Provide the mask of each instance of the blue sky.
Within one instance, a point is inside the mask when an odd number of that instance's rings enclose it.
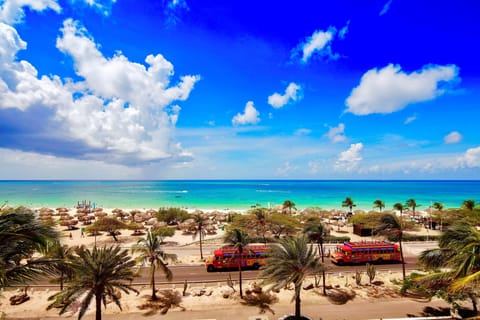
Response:
[[[0,179],[480,179],[480,131],[477,124],[480,113],[480,67],[478,55],[480,3],[473,1],[352,0],[348,1],[215,1],[171,0],[157,1],[109,0],[0,0]]]

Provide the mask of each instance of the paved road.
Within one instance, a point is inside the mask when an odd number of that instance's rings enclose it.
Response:
[[[161,272],[156,272],[156,282],[159,286],[164,285],[170,286],[174,284],[179,285],[183,284],[186,279],[188,283],[211,283],[226,282],[230,274],[235,281],[238,277],[238,270],[223,271],[217,272],[207,272],[205,266],[201,265],[186,265],[184,266],[170,266],[174,276],[172,282],[167,282]],[[335,265],[326,259],[326,264],[328,268],[327,274],[351,273],[358,271],[365,271],[365,265],[339,266]],[[135,277],[134,284],[141,285],[149,285],[149,272],[148,268],[143,268],[138,277]],[[388,264],[376,265],[377,271],[385,272],[390,271],[401,271],[401,263],[395,263],[393,264]],[[259,271],[253,270],[245,270],[242,274],[244,281],[253,280],[257,278]],[[407,270],[412,270],[416,268],[416,257],[407,257],[406,262],[406,266]],[[48,287],[57,287],[46,280],[36,282],[33,286]]]

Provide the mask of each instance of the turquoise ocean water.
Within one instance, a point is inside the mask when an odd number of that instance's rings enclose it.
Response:
[[[324,209],[341,209],[341,203],[347,197],[352,197],[358,209],[371,210],[375,199],[384,200],[387,209],[391,209],[395,202],[405,203],[407,199],[414,198],[420,206],[419,210],[425,209],[435,201],[443,202],[446,208],[460,207],[463,201],[469,199],[480,201],[480,181],[359,181],[261,180],[218,180],[213,181],[195,180],[183,181],[0,181],[0,205],[6,201],[11,206],[23,205],[29,207],[49,207],[53,208],[61,206],[72,207],[79,201],[86,200],[105,208],[144,208],[175,207],[206,209],[232,209],[246,210],[257,204],[267,207],[280,204],[287,200],[293,201],[300,210],[309,207],[320,207]]]

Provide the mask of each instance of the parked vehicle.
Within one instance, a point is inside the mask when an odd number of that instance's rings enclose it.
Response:
[[[331,261],[336,264],[341,265],[348,264],[373,263],[400,262],[401,258],[400,249],[398,244],[385,241],[362,241],[360,242],[346,242],[342,245],[338,245],[331,254]]]
[[[214,250],[214,255],[206,259],[206,268],[208,272],[232,269],[238,269],[240,262],[242,265],[242,269],[258,269],[265,264],[268,252],[270,247],[264,244],[251,244],[244,247],[242,255],[241,256],[236,247],[230,246],[224,246],[218,249]]]

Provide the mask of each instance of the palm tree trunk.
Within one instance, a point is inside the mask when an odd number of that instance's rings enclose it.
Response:
[[[200,228],[199,240],[200,248],[201,259],[203,260],[203,256],[202,243],[202,238],[203,232],[201,231],[204,231]]]
[[[155,272],[156,268],[154,263],[152,263],[151,268],[151,281],[152,293],[151,300],[157,300],[156,292],[155,281]]]
[[[323,291],[323,295],[326,296],[326,284],[325,273],[325,269],[322,269],[322,273]],[[324,252],[323,243],[321,242],[319,242],[320,251],[321,255],[321,259],[323,265],[324,263]]]
[[[242,253],[240,253],[239,270],[239,284],[240,298],[243,299],[242,282],[242,266],[243,260]]]
[[[96,310],[95,319],[97,320],[101,320],[102,318],[102,313],[101,309],[102,305],[102,300],[101,298],[102,296],[100,292],[96,292],[95,297],[96,306]]]
[[[297,295],[295,298],[295,318],[298,320],[302,319],[301,318],[301,300],[300,296],[301,288],[298,288],[296,285],[295,291],[299,293]]]
[[[404,257],[402,241],[403,236],[402,232],[399,236],[399,241],[400,253],[401,257],[402,269],[403,280],[405,283],[406,278],[406,274]]]

